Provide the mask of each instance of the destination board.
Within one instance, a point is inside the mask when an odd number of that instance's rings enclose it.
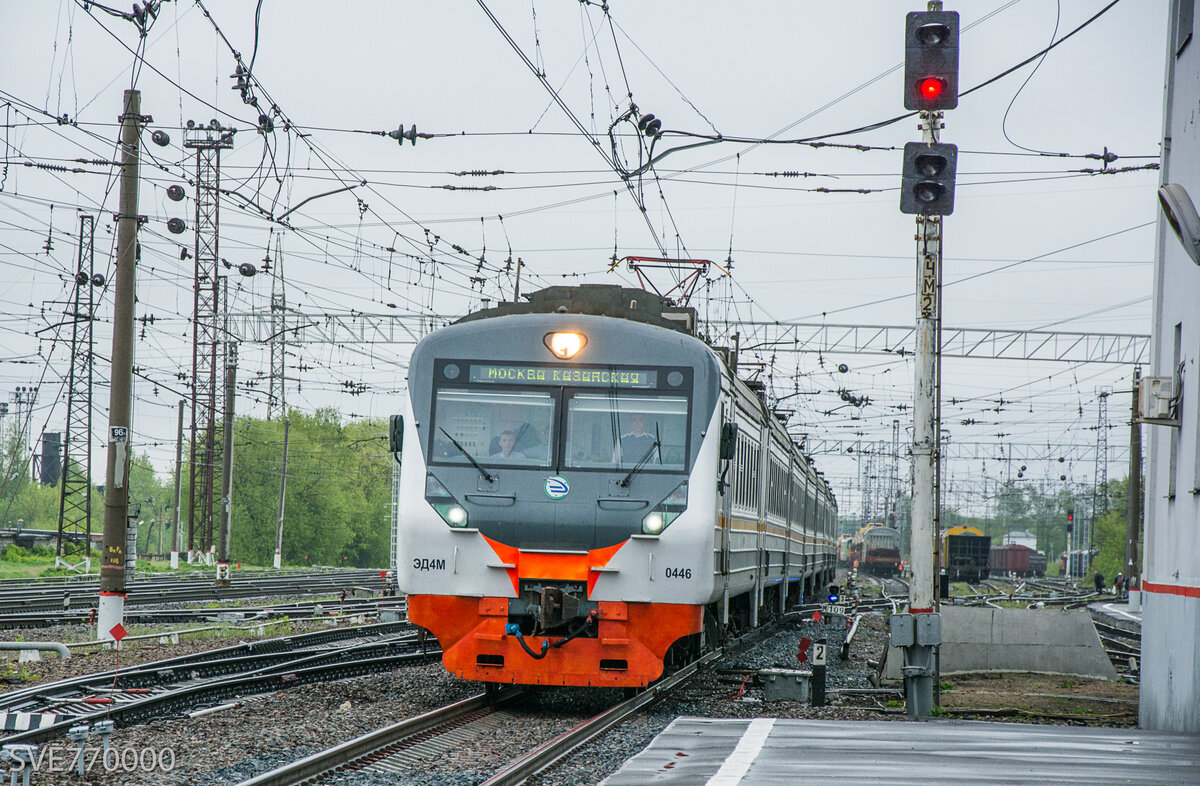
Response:
[[[658,384],[658,372],[653,370],[608,368],[604,369],[536,366],[515,364],[472,364],[470,368],[469,381],[474,383],[522,384],[545,385],[566,385],[586,387],[631,388],[655,388]]]

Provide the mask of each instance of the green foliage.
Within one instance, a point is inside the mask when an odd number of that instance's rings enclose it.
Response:
[[[380,419],[342,423],[337,411],[326,409],[313,413],[289,412],[290,425],[282,559],[285,564],[386,567],[390,544],[391,458],[385,450],[386,423]],[[270,566],[274,555],[284,428],[282,422],[240,418],[235,428],[232,559]]]
[[[385,567],[389,564],[391,484],[391,457],[386,450],[386,420],[375,419],[344,422],[337,411],[327,408],[314,413],[290,412],[288,471],[283,546],[283,564]],[[244,417],[235,422],[231,558],[246,565],[272,565],[274,552],[283,440],[283,422]],[[159,475],[146,454],[134,454],[129,477],[130,516],[138,523],[138,554],[165,554],[170,552],[174,522],[174,473]],[[61,488],[43,486],[29,479],[27,454],[15,438],[0,445],[0,472],[7,473],[8,481],[0,487],[0,523],[31,529],[57,530]],[[53,552],[12,551],[12,570],[28,571],[24,565],[53,561]],[[92,533],[103,531],[104,501],[98,487],[105,478],[93,476]],[[186,550],[190,467],[184,465],[179,549]],[[138,559],[139,570],[159,568]]]
[[[8,545],[0,553],[0,558],[6,562],[27,563],[43,563],[48,560],[52,561],[55,556],[55,551],[47,546],[35,545],[28,549],[17,545]]]

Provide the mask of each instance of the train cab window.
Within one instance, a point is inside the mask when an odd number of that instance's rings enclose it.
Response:
[[[549,468],[551,460],[551,447],[554,443],[555,399],[547,392],[523,391],[519,392],[443,388],[437,391],[432,435],[431,460],[436,463],[469,464],[468,454],[482,465]]]
[[[569,467],[604,469],[631,468],[644,459],[643,466],[647,471],[662,470],[679,471],[687,468],[687,446],[688,399],[682,397],[642,395],[637,396],[579,392],[567,397],[566,448],[564,464]]]

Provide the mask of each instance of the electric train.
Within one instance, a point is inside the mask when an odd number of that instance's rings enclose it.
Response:
[[[736,377],[736,356],[694,335],[695,313],[643,290],[603,285],[550,288],[471,314],[422,338],[412,353],[404,412],[392,418],[391,445],[401,463],[397,528],[398,586],[407,596],[409,619],[438,638],[445,668],[462,678],[493,683],[641,687],[662,676],[665,661],[687,658],[729,630],[752,627],[834,580],[837,506],[828,484],[757,393]]]

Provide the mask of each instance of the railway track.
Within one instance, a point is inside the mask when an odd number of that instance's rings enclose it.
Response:
[[[368,674],[419,661],[437,650],[424,648],[414,628],[406,621],[314,632],[242,644],[144,664],[117,671],[102,672],[0,694],[0,725],[14,733],[0,739],[0,743],[35,743],[59,737],[74,725],[111,718],[117,727],[143,723],[153,719],[221,705],[226,702],[302,684]]]
[[[237,572],[228,586],[215,586],[212,574],[187,575],[157,574],[135,579],[127,585],[127,606],[200,601],[220,601],[239,598],[284,595],[306,596],[338,593],[342,590],[360,589],[381,592],[382,586],[379,571],[366,569],[332,569],[326,570]],[[99,590],[98,576],[24,580],[0,580],[0,614],[27,614],[70,610],[81,606],[86,609],[98,604]]]
[[[1140,632],[1119,627],[1097,619],[1093,616],[1093,623],[1107,655],[1118,673],[1128,676],[1135,676],[1139,674],[1141,657],[1140,651],[1141,637]]]
[[[412,766],[433,761],[464,741],[525,720],[526,716],[507,708],[528,692],[521,688],[510,688],[493,693],[485,692],[434,711],[387,726],[323,751],[244,781],[241,786],[282,786],[321,782],[336,773],[361,772],[392,774],[407,772]],[[544,770],[596,737],[687,682],[702,667],[723,656],[725,652],[718,650],[709,653],[654,685],[557,735],[496,769],[484,782],[487,786],[513,786]]]
[[[331,599],[319,599],[263,605],[239,605],[236,600],[218,605],[199,607],[192,606],[127,608],[124,617],[126,623],[155,625],[172,623],[221,622],[237,622],[246,623],[271,619],[311,617],[334,611],[344,614],[376,615],[385,610],[404,611],[406,607],[403,597],[339,599],[336,595]],[[0,613],[0,629],[29,628],[92,623],[93,608],[81,607],[76,609],[30,612]]]

